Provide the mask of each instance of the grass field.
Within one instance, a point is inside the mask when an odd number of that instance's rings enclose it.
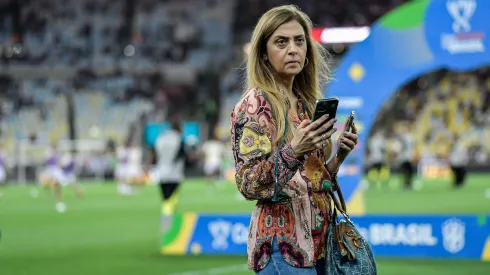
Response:
[[[55,212],[53,199],[43,192],[36,200],[30,196],[31,186],[9,186],[1,190],[4,194],[0,201],[0,228],[2,232],[0,243],[0,274],[10,275],[33,274],[174,274],[186,275],[209,274],[254,274],[246,270],[245,257],[209,256],[162,256],[159,252],[159,195],[155,186],[148,186],[139,190],[134,196],[122,198],[116,195],[115,184],[85,184],[86,199],[78,200],[70,189],[65,190],[68,211],[62,215]],[[433,181],[426,183],[421,191],[409,192],[400,190],[394,181],[388,190],[367,190],[366,195],[367,211],[371,213],[490,213],[490,199],[485,198],[485,192],[490,186],[490,175],[475,175],[470,178],[467,186],[460,190],[453,190],[447,181]],[[250,212],[254,203],[237,199],[235,187],[231,184],[223,185],[221,189],[211,190],[200,179],[186,181],[183,187],[179,211],[220,212]],[[490,274],[490,264],[476,261],[397,259],[378,259],[379,274]]]

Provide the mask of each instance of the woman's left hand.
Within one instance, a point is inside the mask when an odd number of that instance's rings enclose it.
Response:
[[[331,160],[327,165],[327,170],[332,173],[337,173],[340,167],[340,166],[347,156],[354,148],[358,141],[357,128],[353,122],[351,132],[344,131],[339,137],[338,142],[337,141],[338,147],[337,154]]]
[[[354,148],[357,144],[358,142],[357,129],[354,123],[352,125],[352,131],[350,132],[344,132],[339,136],[338,143],[338,150],[337,154],[339,158],[343,161],[347,156]]]

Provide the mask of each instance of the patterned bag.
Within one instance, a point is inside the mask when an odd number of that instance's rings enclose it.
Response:
[[[339,186],[336,182],[334,185],[338,195],[338,198],[330,188],[329,194],[334,203],[334,207],[332,213],[327,236],[326,247],[327,254],[326,257],[326,274],[331,275],[377,275],[377,269],[376,264],[372,250],[369,244],[361,235],[355,227],[354,223],[350,219],[346,209],[345,202]],[[337,216],[337,212],[341,213],[345,219],[339,220]]]

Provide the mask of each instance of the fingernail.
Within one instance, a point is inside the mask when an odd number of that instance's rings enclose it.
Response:
[[[323,116],[326,118],[328,118],[330,116],[327,114]]]

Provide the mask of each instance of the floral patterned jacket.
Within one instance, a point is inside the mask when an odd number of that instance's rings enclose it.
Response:
[[[272,250],[272,240],[276,236],[281,253],[288,264],[298,267],[310,267],[315,265],[317,259],[323,258],[325,254],[325,248],[324,241],[328,226],[329,200],[325,191],[331,178],[325,167],[325,156],[322,150],[312,152],[299,159],[294,156],[290,144],[286,143],[280,148],[273,142],[278,134],[276,130],[276,119],[282,119],[273,117],[271,106],[264,93],[256,89],[250,89],[235,107],[232,114],[231,136],[236,172],[236,183],[239,190],[246,199],[258,201],[253,211],[249,230],[248,247],[248,264],[250,268],[257,271],[263,269],[267,264],[270,258]],[[294,116],[289,109],[288,113],[289,118],[293,121],[296,127],[308,116],[301,101],[298,104],[298,117]],[[271,202],[275,195],[282,199],[278,202]]]

